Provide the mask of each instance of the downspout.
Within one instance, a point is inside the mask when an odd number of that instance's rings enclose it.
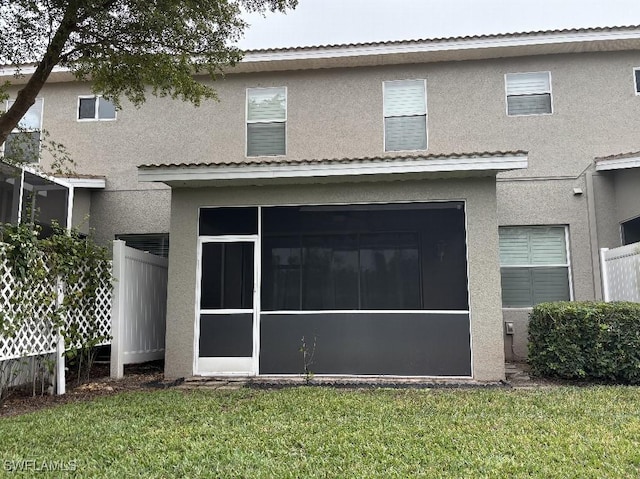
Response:
[[[595,195],[593,177],[593,171],[590,167],[585,173],[587,200],[588,221],[592,268],[594,291],[594,298],[598,301],[602,301],[602,283],[600,259],[600,255],[598,245],[597,218],[595,204]]]

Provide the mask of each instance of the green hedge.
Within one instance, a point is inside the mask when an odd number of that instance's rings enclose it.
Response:
[[[640,383],[640,303],[616,302],[610,303],[588,302],[556,302],[539,304],[532,311],[529,324],[529,361],[533,374],[548,377],[556,377],[568,379],[584,379],[635,384]]]

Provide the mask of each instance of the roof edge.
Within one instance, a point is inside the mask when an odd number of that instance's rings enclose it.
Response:
[[[523,151],[511,152],[480,153],[460,154],[387,157],[319,160],[244,162],[245,163],[142,165],[138,167],[138,180],[142,182],[160,182],[168,184],[175,183],[242,181],[339,177],[359,177],[377,175],[387,176],[397,174],[428,173],[485,172],[496,172],[526,168],[528,164],[528,154]]]
[[[277,71],[391,64],[497,58],[501,57],[601,51],[615,51],[633,49],[640,49],[640,24],[627,26],[583,28],[449,37],[430,39],[384,41],[376,42],[246,50],[244,57],[236,66],[225,69],[227,74],[267,71]],[[14,78],[12,82],[16,84],[25,83],[36,68],[34,64],[21,65],[21,76],[16,79],[14,67],[0,66],[0,79]],[[69,67],[55,66],[50,76],[50,82],[63,82],[76,80]]]

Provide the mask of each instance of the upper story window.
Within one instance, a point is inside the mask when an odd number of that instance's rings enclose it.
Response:
[[[112,102],[100,96],[78,96],[78,121],[116,120],[116,107]]]
[[[246,110],[247,126],[247,144],[246,155],[250,157],[259,156],[277,156],[286,154],[287,87],[277,87],[275,88],[253,88],[247,89],[247,106]]]
[[[569,282],[569,267],[566,236],[566,228],[562,226],[536,226],[532,227],[499,227],[499,242],[502,284],[502,295],[503,307],[507,308],[532,307],[541,302],[558,301],[569,301],[571,297]]]
[[[536,72],[532,73],[510,73],[505,76],[507,111],[507,115],[512,116],[552,114],[551,80],[550,72]]]
[[[400,151],[427,150],[427,119],[426,96],[426,80],[401,80],[399,81],[386,81],[383,86],[384,106],[384,143],[385,151]]]
[[[635,91],[636,95],[640,95],[640,68],[636,67],[638,68],[634,68],[634,83]]]
[[[43,98],[38,98],[19,122],[18,127],[12,131],[9,135],[4,145],[4,154],[5,158],[18,162],[34,163],[39,161],[43,110]],[[9,100],[7,103],[7,111],[11,106],[15,100]]]

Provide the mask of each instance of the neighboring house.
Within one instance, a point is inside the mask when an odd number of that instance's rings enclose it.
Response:
[[[316,374],[428,376],[497,380],[504,378],[504,360],[525,358],[527,317],[532,306],[541,301],[598,299],[602,296],[597,249],[640,240],[640,154],[619,154],[640,150],[640,26],[253,51],[216,86],[221,102],[207,102],[199,108],[173,100],[152,98],[139,110],[125,105],[119,113],[64,71],[57,71],[42,92],[43,127],[72,152],[79,174],[106,176],[106,187],[90,191],[90,224],[102,242],[124,235],[126,241],[164,249],[170,238],[166,377],[219,374],[300,374],[305,366],[301,349],[314,359],[307,367]]]

